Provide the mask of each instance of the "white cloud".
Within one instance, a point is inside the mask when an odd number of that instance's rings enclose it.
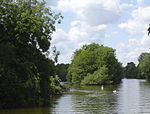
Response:
[[[139,57],[141,53],[145,52],[149,52],[150,41],[150,37],[147,36],[147,34],[143,34],[145,35],[139,40],[135,39],[136,38],[130,39],[129,39],[127,43],[121,43],[115,48],[117,49],[116,53],[119,60],[120,61],[124,63],[125,66],[127,62],[131,62],[132,61],[136,63],[137,65],[138,63],[138,57]]]
[[[149,52],[150,41],[150,37],[147,35],[147,31],[148,25],[150,21],[150,6],[141,6],[144,2],[144,0],[137,0],[139,6],[131,12],[131,18],[130,18],[125,22],[119,24],[118,27],[125,31],[126,32],[128,36],[132,37],[136,37],[135,38],[129,39],[127,43],[123,43],[119,45],[118,44],[117,51],[117,55],[119,59],[120,60],[124,63],[131,62],[129,61],[134,61],[137,65],[138,61],[138,56],[143,52]],[[142,37],[141,38],[141,39],[138,38]]]
[[[124,10],[128,11],[128,9],[135,8],[136,6],[132,4],[128,3],[124,3],[120,5],[122,11],[126,11]]]
[[[150,22],[150,11],[149,13],[150,9],[150,6],[146,7],[140,7],[140,5],[137,9],[133,10],[131,14],[132,18],[125,22],[119,24],[118,27],[122,29],[126,32],[132,35],[136,34],[140,34],[142,35],[147,32],[148,25]]]
[[[58,3],[58,8],[62,11],[71,11],[75,13],[78,19],[87,23],[93,26],[99,25],[102,24],[112,23],[117,21],[120,16],[120,8],[118,0],[96,0],[98,1],[90,0],[60,0]]]
[[[103,25],[105,24],[96,26],[91,26],[85,23],[85,22],[78,21],[74,21],[71,23],[71,27],[68,33],[70,37],[71,40],[79,42],[84,41],[98,41],[101,37],[105,37],[105,33],[107,26],[108,25]]]
[[[137,0],[137,2],[139,5],[145,2],[143,1],[145,0]]]
[[[61,53],[59,57],[59,62],[70,62],[71,57],[74,51],[79,48],[84,44],[88,44],[92,42],[101,43],[102,39],[103,38],[112,37],[114,34],[117,38],[120,33],[115,29],[113,29],[112,25],[120,19],[120,16],[126,16],[122,13],[128,13],[132,11],[130,14],[131,18],[127,17],[128,20],[126,22],[122,22],[118,25],[119,29],[120,29],[124,30],[127,34],[127,36],[133,36],[131,40],[130,38],[127,43],[120,43],[117,47],[117,56],[121,62],[125,63],[124,64],[128,62],[133,61],[137,64],[137,59],[139,55],[143,52],[148,50],[148,45],[150,45],[150,38],[145,36],[141,40],[137,40],[135,36],[141,36],[147,32],[147,24],[150,20],[150,7],[141,7],[141,5],[138,9],[138,5],[128,4],[129,3],[120,4],[118,0],[65,0],[59,0],[56,7],[62,12],[66,14],[67,13],[74,15],[74,21],[72,20],[67,23],[70,24],[69,29],[64,31],[63,29],[58,28],[56,32],[53,34],[52,43],[52,44],[56,46],[57,48]],[[138,3],[141,4],[143,3],[143,0],[137,0]],[[108,30],[111,34],[107,34]],[[66,17],[64,18],[68,18],[70,17]]]
[[[58,3],[58,9],[60,9],[62,11],[74,11],[74,12],[79,9],[85,6],[85,5],[89,4],[90,0],[59,0]]]
[[[70,22],[70,27],[68,31],[66,32],[65,32],[61,29],[59,29],[54,33],[52,42],[57,48],[61,53],[60,57],[59,57],[61,61],[65,61],[66,63],[66,57],[68,62],[70,61],[69,57],[71,57],[71,56],[75,50],[76,49],[80,48],[83,44],[88,44],[94,42],[101,43],[102,38],[105,38],[109,36],[105,34],[107,33],[108,24],[116,22],[120,16],[120,7],[119,0],[113,0],[115,1],[109,0],[63,0],[59,0],[57,4],[57,10],[58,8],[61,12],[75,14],[75,18],[74,21]]]
[[[53,39],[52,40],[54,44],[60,41],[61,42],[66,41],[67,35],[67,33],[62,30],[63,29],[58,28],[57,27],[56,32],[53,33],[55,34],[52,34]]]
[[[61,53],[59,57],[60,62],[69,62],[71,57],[71,56],[75,50],[76,49],[80,48],[83,44],[88,44],[92,42],[94,42],[101,43],[101,39],[104,38],[105,38],[106,33],[107,25],[105,25],[91,26],[85,23],[78,20],[71,22],[71,26],[68,32],[65,32],[61,29],[57,29],[55,33],[52,36],[52,44],[55,45],[60,52]]]
[[[134,38],[133,39],[129,39],[128,42],[129,45],[132,46],[138,46],[142,43],[140,41]]]
[[[140,34],[143,33],[141,34],[145,33],[145,31],[147,28],[147,24],[143,23],[139,21],[133,20],[129,20],[126,22],[122,23],[117,26],[122,29],[126,32],[130,34]]]
[[[132,17],[136,20],[138,20],[142,22],[150,22],[150,6],[146,7],[139,7],[139,8],[134,10],[132,13]]]
[[[114,5],[114,6],[107,7],[103,5],[106,5],[104,4],[91,4],[89,5],[88,5],[82,9],[77,12],[77,14],[78,18],[79,18],[83,21],[84,21],[89,24],[92,25],[106,24],[116,22],[120,16],[119,7],[117,8],[118,7]]]
[[[143,39],[142,37],[141,44],[145,47],[150,47],[150,37],[146,34],[144,34]]]
[[[110,0],[95,0],[97,1],[93,0],[59,0],[58,3],[58,8],[62,10],[63,11],[68,11],[72,10],[76,12],[78,10],[85,9],[83,8],[89,7],[93,5],[97,6],[98,5],[100,7],[102,7],[106,9],[110,10],[112,9],[117,10],[119,5],[119,1],[117,0],[112,0],[114,1]]]

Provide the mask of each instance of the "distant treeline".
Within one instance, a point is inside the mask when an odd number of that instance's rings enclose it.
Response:
[[[68,64],[60,63],[62,64],[57,64],[56,67],[56,73],[62,82],[68,81],[67,80],[67,76],[69,64]]]
[[[123,77],[126,78],[133,79],[138,78],[138,69],[134,62],[131,62],[127,63],[127,64],[123,69]]]
[[[126,67],[123,68],[123,74],[125,78],[133,79],[137,78],[135,79],[147,79],[145,80],[150,81],[150,53],[143,53],[139,56],[138,61],[139,62],[137,66],[132,62],[128,63]]]

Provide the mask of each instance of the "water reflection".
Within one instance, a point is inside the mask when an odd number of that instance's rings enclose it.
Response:
[[[65,96],[62,97],[58,102],[57,106],[54,108],[53,113],[64,114],[73,114],[77,113],[90,114],[107,113],[115,113],[116,111],[114,110],[116,106],[117,100],[117,94],[113,93],[112,91],[113,91],[115,87],[114,86],[110,86],[104,87],[104,88],[103,92],[100,87],[95,87],[91,86],[93,87],[84,87],[72,89],[69,95]],[[61,107],[64,106],[64,109]],[[59,102],[60,101],[62,102]]]
[[[141,103],[139,103],[140,113],[145,114],[150,114],[150,83],[147,82],[143,80],[144,81],[140,81],[140,98],[139,102]]]
[[[72,107],[73,109],[72,105],[73,105],[71,97],[73,97],[71,95],[67,94],[65,95],[63,95],[60,99],[56,100],[56,104],[52,109],[51,113],[54,114],[72,114],[69,112],[72,112]]]
[[[102,91],[100,87],[84,87],[72,89],[72,91],[66,96],[61,97],[61,100],[56,101],[58,102],[58,103],[56,107],[54,107],[53,111],[58,114],[72,114],[76,113],[89,114],[104,114],[102,113],[111,114],[109,113],[118,114],[150,114],[150,84],[143,80],[131,79],[123,79],[121,84],[117,86],[106,86],[104,87],[104,91]],[[61,108],[57,108],[64,105],[65,103],[67,104],[69,108],[65,111],[67,112],[61,112]],[[117,92],[113,94],[113,90],[117,90]],[[62,100],[65,99],[65,102]]]
[[[0,110],[0,114],[52,114],[50,112],[52,111],[48,108],[29,108],[27,109],[16,109],[4,110]]]
[[[51,107],[43,108],[20,109],[12,110],[0,110],[0,114],[150,114],[150,84],[143,80],[125,79],[124,79],[120,85],[116,86],[104,86],[104,90],[102,92],[101,87],[97,86],[96,87],[92,86],[88,87],[82,87],[72,88],[70,92],[63,95],[62,96],[53,98]],[[113,89],[114,90],[118,91],[115,93],[113,93]]]
[[[121,85],[121,86],[118,93],[118,106],[117,108],[119,109],[117,109],[119,113],[124,114],[139,114],[139,110],[140,90],[139,81],[135,79],[130,80],[124,79],[122,84]]]

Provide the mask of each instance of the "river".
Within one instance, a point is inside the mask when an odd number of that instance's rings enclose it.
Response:
[[[104,86],[104,88],[102,91],[101,87],[97,86],[89,86],[77,88],[73,88],[69,91],[71,92],[66,93],[59,97],[55,98],[51,101],[52,103],[51,107],[43,108],[38,108],[18,109],[4,110],[0,110],[0,114],[150,114],[150,84],[143,80],[131,79],[123,79],[121,84],[120,84],[116,86]],[[112,91],[116,90],[116,92]]]

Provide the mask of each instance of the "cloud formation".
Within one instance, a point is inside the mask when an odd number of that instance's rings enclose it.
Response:
[[[141,6],[141,4],[144,4],[144,0],[137,0],[137,2],[139,6],[134,9],[131,13],[131,18],[130,18],[124,22],[121,23],[117,26],[121,29],[127,33],[130,37],[134,37],[134,39],[129,38],[127,43],[122,43],[118,45],[117,53],[120,60],[124,63],[127,63],[124,61],[134,61],[137,65],[138,61],[138,56],[143,52],[149,52],[150,41],[150,37],[147,34],[147,29],[150,22],[150,14],[149,9],[150,11],[150,6]],[[123,52],[125,54],[120,54]]]
[[[106,25],[92,26],[88,25],[83,22],[79,21],[73,21],[71,24],[71,26],[68,32],[65,32],[61,29],[57,29],[56,32],[51,36],[53,37],[52,44],[56,46],[61,53],[60,57],[63,58],[65,55],[65,58],[63,59],[58,59],[61,60],[60,62],[64,62],[62,61],[68,62],[70,61],[71,56],[75,50],[76,49],[80,48],[82,45],[92,43],[90,42],[94,42],[101,43],[101,38],[103,38],[105,37],[105,33],[106,31],[107,25]],[[67,57],[67,60],[63,60],[66,59]]]
[[[148,47],[150,44],[150,39],[147,35],[147,28],[150,21],[150,6],[145,5],[146,2],[143,0],[134,0],[120,3],[122,2],[119,0],[65,0],[58,0],[55,4],[55,9],[56,9],[63,13],[65,23],[64,28],[58,27],[52,37],[52,44],[55,45],[61,54],[59,57],[59,62],[64,62],[66,63],[70,62],[72,55],[74,51],[82,46],[82,45],[87,44],[94,42],[104,44],[103,41],[106,41],[106,44],[111,44],[106,46],[112,47],[116,49],[117,58],[118,58],[120,62],[126,63],[132,61],[137,63],[137,59],[140,54],[145,51],[148,51]],[[107,43],[109,41],[108,37],[113,39],[111,43]],[[112,37],[114,36],[117,37],[116,38]],[[115,39],[119,39],[118,41]]]
[[[130,34],[143,34],[147,31],[145,31],[148,27],[149,22],[150,24],[150,11],[149,13],[150,9],[150,6],[143,7],[139,6],[139,7],[133,10],[131,14],[131,19],[130,19],[125,22],[119,24],[118,27],[122,29]]]
[[[145,33],[145,29],[147,28],[147,24],[139,21],[137,20],[129,20],[126,22],[121,23],[117,26],[122,29],[126,32],[132,35],[137,34],[141,34]]]
[[[60,61],[58,62],[70,61],[71,56],[75,50],[81,47],[82,45],[91,43],[93,42],[102,43],[101,41],[102,39],[107,37],[107,29],[109,29],[109,24],[117,22],[117,21],[120,17],[120,8],[118,0],[113,0],[115,1],[109,0],[95,0],[97,1],[91,0],[59,0],[57,4],[57,9],[66,14],[66,13],[70,13],[75,16],[74,20],[68,22],[70,28],[66,31],[60,28],[58,28],[52,37],[53,37],[52,44],[56,46],[61,53],[60,57],[59,58]],[[64,18],[68,18],[70,17],[66,17]],[[67,57],[67,61],[66,59]]]
[[[58,3],[58,9],[60,9],[62,11],[71,11],[75,13],[78,19],[87,23],[93,26],[97,26],[97,25],[109,23],[116,22],[116,21],[120,16],[120,9],[118,0],[95,0],[97,1],[91,0],[60,0]]]
[[[125,66],[127,62],[131,62],[132,61],[136,63],[137,65],[138,63],[138,57],[139,57],[141,53],[146,52],[150,52],[149,48],[150,44],[150,37],[148,36],[146,35],[148,34],[144,34],[142,38],[141,39],[137,39],[133,38],[129,39],[127,43],[120,43],[119,46],[118,44],[116,48],[117,52],[117,56],[120,61],[124,63]]]

